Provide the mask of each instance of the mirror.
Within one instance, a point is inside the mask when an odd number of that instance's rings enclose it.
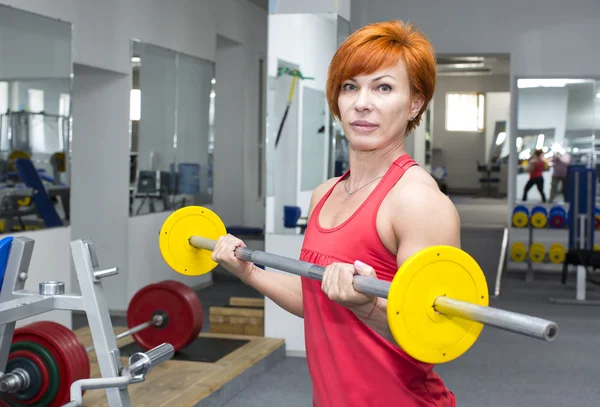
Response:
[[[594,135],[600,128],[599,112],[600,100],[597,96],[597,84],[595,79],[585,78],[575,78],[531,79],[518,79],[518,132],[516,140],[517,161],[518,169],[516,177],[516,202],[524,201],[524,189],[530,177],[527,165],[534,151],[540,148],[543,152],[543,157],[547,164],[543,176],[543,191],[548,202],[564,202],[564,196],[560,190],[551,195],[552,180],[555,170],[554,166],[558,157],[564,163],[589,163],[596,159]],[[543,201],[536,187],[528,190],[527,202],[535,203]]]
[[[147,43],[131,41],[132,86],[130,100],[130,216],[175,210],[188,205],[206,205],[212,203],[212,168],[214,137],[213,127],[214,123],[215,77],[214,63]]]
[[[71,45],[72,37],[72,24],[0,5],[0,233],[37,230],[69,225],[70,202],[71,108],[72,67]]]
[[[301,233],[305,224],[313,190],[328,178],[344,171],[347,166],[347,150],[342,128],[332,117],[327,104],[325,90],[329,64],[338,47],[350,33],[349,23],[337,14],[269,14],[267,106],[266,164],[267,172],[266,233],[289,234]]]

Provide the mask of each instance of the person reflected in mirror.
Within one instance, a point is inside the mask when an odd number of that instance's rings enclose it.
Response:
[[[524,189],[523,194],[522,201],[527,201],[527,196],[530,189],[534,186],[536,186],[542,198],[542,202],[546,203],[546,197],[544,191],[544,187],[543,172],[545,171],[546,163],[544,160],[544,153],[542,149],[538,149],[534,151],[534,152],[528,163],[528,169],[530,177]]]
[[[550,192],[549,203],[553,203],[559,193],[558,187],[560,183],[560,194],[562,194],[564,200],[566,188],[566,182],[567,170],[570,160],[568,154],[563,155],[559,152],[555,152],[555,155],[551,158],[550,163],[552,167],[551,191]]]

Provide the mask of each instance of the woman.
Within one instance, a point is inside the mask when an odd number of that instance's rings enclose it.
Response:
[[[341,177],[328,180],[314,191],[310,205],[309,218],[300,259],[327,267],[322,282],[279,273],[270,273],[234,257],[233,251],[244,242],[230,235],[220,238],[213,253],[213,259],[286,310],[304,319],[307,361],[313,384],[313,402],[315,406],[455,406],[455,398],[433,371],[433,366],[411,359],[394,341],[387,323],[386,300],[361,294],[352,288],[353,274],[390,281],[401,264],[411,255],[432,245],[460,246],[460,222],[453,204],[439,189],[435,180],[405,153],[405,138],[418,124],[434,92],[436,73],[434,51],[425,36],[412,27],[401,22],[385,22],[367,26],[352,34],[341,46],[331,62],[327,86],[327,96],[330,109],[343,126],[349,143],[349,170]]]
[[[523,194],[523,201],[527,201],[527,196],[530,189],[535,185],[537,188],[541,196],[544,203],[546,202],[546,198],[543,190],[544,186],[543,173],[545,169],[546,164],[543,158],[543,150],[537,148],[534,153],[529,162],[529,166],[530,178],[527,183],[524,189]]]

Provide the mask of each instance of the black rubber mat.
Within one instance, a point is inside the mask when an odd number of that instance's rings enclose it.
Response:
[[[213,363],[217,361],[248,343],[250,341],[244,340],[238,340],[218,338],[211,338],[199,337],[193,342],[176,353],[172,359],[173,360]],[[121,356],[128,357],[135,353],[145,351],[135,342],[120,348]]]

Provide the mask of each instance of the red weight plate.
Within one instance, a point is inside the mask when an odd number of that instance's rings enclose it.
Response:
[[[67,361],[68,369],[73,373],[73,381],[86,378],[89,378],[89,373],[86,375],[89,370],[89,361],[86,354],[82,355],[81,350],[85,351],[85,349],[74,332],[60,324],[53,324],[50,328],[52,335],[57,339],[61,340],[65,347],[69,349],[69,354],[73,356]],[[68,383],[67,394],[70,395],[70,387],[71,383]],[[68,399],[63,402],[69,401]],[[59,407],[61,404],[57,404]]]
[[[14,399],[15,402],[18,402],[23,405],[31,405],[36,403],[41,400],[44,395],[48,390],[49,386],[49,372],[43,360],[36,354],[29,351],[22,350],[18,350],[10,353],[8,359],[9,361],[17,357],[23,357],[28,359],[32,361],[37,367],[41,375],[41,386],[39,392],[32,398],[26,401],[22,400],[18,400]]]
[[[190,337],[190,342],[196,339],[198,335],[202,329],[203,325],[203,309],[200,300],[195,292],[188,286],[184,284],[174,280],[167,280],[162,282],[174,288],[178,293],[183,295],[191,307],[194,315],[193,324],[194,328]]]
[[[74,376],[73,381],[89,378],[90,365],[87,353],[84,346],[83,346],[74,332],[60,324],[54,324],[51,328],[52,333],[57,339],[62,338],[63,343],[67,344],[73,357],[68,360],[68,367]],[[67,394],[70,394],[70,387],[71,383],[68,384]],[[85,394],[84,390],[81,394]]]
[[[160,328],[152,327],[140,331],[133,335],[134,340],[143,348],[148,350],[166,342],[171,344],[177,352],[196,338],[202,327],[203,319],[203,313],[201,304],[196,294],[189,287],[184,284],[169,280],[148,285],[137,292],[130,302],[127,313],[128,327],[133,327],[151,320],[154,313],[159,312],[164,312],[168,318],[166,325]]]
[[[86,379],[90,377],[90,364],[88,354],[85,349],[85,348],[75,333],[62,325],[58,324],[54,326],[56,330],[61,332],[64,336],[66,340],[70,341],[75,351],[73,356],[77,356],[77,362],[75,367],[77,368],[77,380],[82,379]]]
[[[77,358],[76,354],[76,350],[71,342],[66,339],[62,329],[56,329],[57,325],[65,329],[62,325],[49,321],[36,322],[15,330],[13,337],[13,341],[29,341],[37,343],[45,347],[54,357],[58,365],[60,373],[60,386],[56,398],[49,407],[56,407],[61,406],[69,401],[70,391],[70,385],[79,378],[70,361]]]

